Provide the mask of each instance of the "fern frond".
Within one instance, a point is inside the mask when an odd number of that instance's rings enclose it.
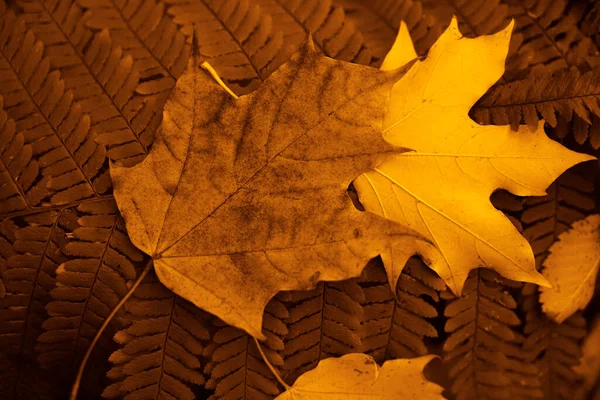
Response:
[[[582,74],[575,68],[553,73],[540,71],[532,73],[527,79],[496,86],[485,94],[470,111],[474,120],[483,124],[505,125],[510,123],[513,130],[517,130],[520,124],[527,124],[532,132],[537,128],[538,122],[541,117],[553,127],[557,126],[559,117],[569,122],[576,116],[587,125],[592,125],[592,117],[600,118],[600,107],[597,103],[600,99],[600,67]],[[600,137],[594,131],[593,136],[588,134],[582,137],[578,137],[578,142],[582,143],[589,139],[593,148],[600,148]]]
[[[10,118],[14,119],[16,131],[10,141],[10,145],[3,151],[3,156],[19,156],[16,166],[28,168],[21,186],[30,207],[39,207],[43,201],[58,204],[74,201],[106,192],[111,183],[108,173],[102,169],[105,151],[104,147],[95,143],[89,134],[90,118],[74,100],[73,92],[67,88],[58,71],[49,72],[51,61],[47,56],[42,42],[37,41],[32,31],[26,29],[24,18],[17,18],[12,10],[8,9],[0,17],[0,74],[2,81],[0,93],[3,97],[5,110]]]
[[[450,390],[458,400],[469,399],[533,399],[542,397],[537,368],[525,362],[526,354],[520,347],[521,336],[514,328],[522,323],[514,310],[518,305],[506,287],[520,287],[519,283],[509,281],[501,277],[491,270],[481,268],[472,272],[467,280],[461,297],[455,298],[449,293],[444,296],[451,299],[445,309],[444,314],[448,319],[444,328],[449,334],[444,344],[445,359],[450,365],[448,373],[451,383]]]
[[[332,58],[370,66],[375,61],[370,51],[366,46],[361,32],[357,29],[352,21],[347,18],[343,8],[332,4],[332,0],[255,0],[263,12],[272,16],[274,28],[283,33],[285,43],[291,44],[295,48],[304,41],[308,32],[312,32],[317,50]]]
[[[139,272],[144,255],[130,243],[125,230],[124,222],[118,215],[116,204],[111,199],[81,205],[76,208],[77,224],[71,231],[66,233],[70,240],[62,249],[63,253],[72,258],[59,266],[56,272],[57,281],[56,286],[51,292],[53,300],[46,306],[50,317],[42,324],[45,331],[39,336],[36,350],[40,353],[38,360],[43,367],[48,368],[61,366],[68,369],[69,365],[76,367],[104,320],[127,291]],[[110,329],[105,336],[111,337]],[[114,319],[114,325],[118,325],[118,321]]]
[[[579,2],[573,2],[569,3],[570,8],[569,13],[575,19],[582,34],[592,39],[597,47],[600,48],[600,4],[596,1],[583,1]]]
[[[376,0],[372,1],[352,0],[333,0],[334,5],[343,7],[347,15],[362,33],[369,48],[378,61],[373,65],[378,65],[383,59],[392,46],[398,32],[400,21],[405,21],[416,50],[419,55],[424,55],[435,41],[441,35],[442,27],[434,17],[425,13],[422,4],[419,0]]]
[[[380,259],[376,259],[367,265],[359,279],[359,283],[365,294],[365,299],[362,305],[364,315],[360,331],[362,344],[361,351],[372,356],[380,364],[386,359],[409,358],[424,355],[429,352],[424,339],[438,336],[437,330],[428,320],[438,316],[437,309],[425,300],[426,296],[437,303],[440,291],[445,289],[445,284],[439,277],[417,258],[411,258],[402,272],[397,285],[396,301],[391,291],[386,274]]]
[[[206,385],[206,389],[214,389],[214,393],[209,399],[226,399],[230,400],[241,399],[272,399],[281,391],[275,378],[263,360],[252,337],[239,329],[228,326],[220,320],[216,319],[213,323],[217,330],[212,336],[212,343],[207,348],[206,354],[210,356],[210,360],[204,371],[211,376]],[[263,322],[263,332],[267,339],[261,346],[270,363],[276,368],[281,368],[284,363],[281,353],[284,348],[284,338],[288,332],[284,320],[289,317],[288,309],[275,297],[266,306]]]
[[[443,26],[447,26],[453,14],[457,17],[460,31],[467,37],[473,37],[492,34],[504,28],[510,20],[507,17],[508,7],[499,0],[485,1],[487,0],[421,0],[426,10],[440,16],[439,19]]]
[[[102,157],[99,164],[105,166],[106,156],[130,166],[143,159],[161,117],[156,114],[157,108],[163,104],[170,88],[174,85],[174,79],[169,76],[167,86],[159,91],[148,93],[141,90],[144,80],[131,53],[114,42],[107,29],[93,31],[88,27],[93,14],[72,1],[34,0],[17,0],[28,26],[44,44],[52,68],[60,69],[66,90],[72,91],[73,100],[80,108],[83,113],[89,114],[90,134],[83,138],[90,142],[98,142],[107,146],[107,154]],[[110,188],[110,178],[105,185]],[[106,15],[104,20],[111,20]]]
[[[555,71],[567,68],[571,66],[582,66],[593,67],[597,65],[599,60],[596,47],[592,40],[581,33],[573,16],[565,14],[566,0],[505,0],[509,7],[508,13],[509,17],[514,18],[516,22],[514,32],[523,35],[524,40],[517,53],[527,52],[530,56],[529,64],[531,68],[541,67],[547,71]]]
[[[143,94],[158,93],[170,89],[173,85],[173,79],[177,79],[185,69],[190,53],[190,44],[186,43],[185,36],[181,33],[166,12],[166,6],[163,1],[147,0],[142,2],[133,0],[113,1],[80,0],[65,2],[61,2],[54,0],[43,0],[57,13],[66,8],[65,4],[69,4],[69,8],[77,7],[78,11],[84,15],[85,25],[93,31],[109,30],[113,40],[133,57],[136,70],[140,71],[140,77],[143,84],[136,91]]]
[[[35,361],[35,343],[42,330],[42,324],[47,316],[45,307],[51,299],[50,292],[55,286],[54,274],[58,265],[68,259],[60,251],[67,241],[64,234],[76,221],[76,216],[68,209],[58,211],[52,210],[33,214],[14,220],[5,220],[0,224],[1,232],[2,256],[6,262],[2,276],[6,289],[6,294],[0,302],[0,351],[3,365],[0,369],[0,399],[39,398],[55,398],[46,385],[37,385],[44,383],[41,375],[32,372]]]
[[[281,374],[288,384],[292,384],[301,374],[314,368],[321,359],[359,351],[361,346],[360,327],[363,316],[361,303],[365,301],[364,293],[356,278],[337,282],[322,282],[314,289],[306,291],[297,291],[281,292],[277,296],[289,311],[289,316],[285,320],[288,331],[284,339],[285,345],[281,354],[284,361],[281,370]]]
[[[161,284],[154,273],[151,271],[124,306],[131,321],[128,327],[115,334],[114,339],[121,347],[109,357],[114,366],[108,373],[109,378],[117,381],[106,388],[101,396],[107,398],[142,399],[163,399],[168,398],[185,400],[195,398],[193,391],[195,385],[203,385],[205,381],[201,371],[201,356],[205,348],[203,342],[209,338],[208,323],[209,315],[176,295]]]
[[[200,54],[208,60],[231,89],[239,95],[251,92],[278,67],[289,59],[293,49],[280,32],[273,28],[273,21],[269,15],[265,15],[256,4],[249,0],[164,0],[167,8],[167,12],[186,35],[191,35],[193,23],[197,29],[196,36]]]
[[[12,256],[16,254],[13,245],[14,241],[16,240],[15,233],[18,228],[16,224],[11,220],[7,220],[0,221],[0,309],[2,306],[2,302],[6,294],[6,287],[3,281],[3,274],[8,268],[8,259]]]
[[[25,192],[30,188],[38,174],[39,168],[37,161],[32,159],[33,152],[31,144],[25,144],[25,139],[23,133],[16,131],[16,125],[14,120],[10,118],[4,109],[4,101],[2,96],[0,96],[0,215],[27,209],[29,206]]]
[[[553,400],[564,400],[571,399],[576,390],[582,383],[582,377],[573,371],[572,367],[579,364],[579,360],[582,354],[581,348],[582,340],[587,335],[586,321],[581,312],[576,313],[559,325],[547,319],[540,310],[537,289],[534,285],[528,284],[523,289],[521,309],[526,313],[526,324],[524,330],[527,337],[523,344],[523,348],[528,352],[528,361],[533,365],[538,366],[544,394],[544,399]]]
[[[580,165],[565,172],[546,190],[547,195],[526,198],[523,211],[514,214],[521,222],[524,228],[522,233],[532,246],[538,268],[545,257],[548,249],[561,233],[568,229],[571,224],[591,213],[596,207],[595,200],[594,173],[593,166]]]

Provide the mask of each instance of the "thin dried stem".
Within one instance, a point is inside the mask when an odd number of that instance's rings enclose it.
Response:
[[[259,352],[268,368],[269,368],[279,383],[284,387],[286,391],[291,389],[292,388],[288,385],[286,383],[281,377],[276,370],[271,364],[267,358],[258,340],[254,337],[255,342]]]
[[[80,364],[69,398],[69,400],[76,400],[85,367],[90,356],[96,344],[106,328],[123,305],[131,296],[147,275],[153,266],[153,259],[150,259],[147,263],[142,272],[129,290],[122,299],[118,302],[97,332],[93,340],[88,348],[84,357]]]

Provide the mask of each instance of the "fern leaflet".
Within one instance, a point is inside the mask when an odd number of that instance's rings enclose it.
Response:
[[[290,44],[295,48],[303,42],[308,32],[312,32],[317,50],[332,58],[367,65],[371,65],[375,61],[370,51],[366,46],[361,32],[356,29],[353,22],[348,19],[343,8],[332,4],[332,0],[255,0],[264,12],[272,16],[275,29],[281,31],[284,36],[284,42]]]
[[[377,0],[368,2],[359,0],[334,0],[334,4],[344,8],[348,17],[353,21],[364,36],[369,49],[373,52],[374,57],[378,60],[374,65],[378,64],[385,56],[391,47],[398,33],[400,21],[405,21],[416,50],[419,55],[424,55],[441,33],[441,27],[434,17],[425,13],[420,0]]]
[[[210,361],[204,370],[210,377],[206,384],[207,389],[214,389],[214,394],[208,399],[255,399],[260,400],[273,398],[282,391],[272,373],[264,362],[251,336],[236,328],[228,326],[220,320],[215,318],[213,322],[215,331],[212,337],[212,343],[206,348]],[[263,322],[263,332],[268,339],[261,346],[270,363],[276,368],[281,368],[284,363],[281,352],[284,348],[283,337],[289,332],[283,320],[289,316],[287,308],[275,297],[266,306]]]
[[[481,268],[472,272],[467,280],[461,297],[455,299],[449,292],[445,297],[450,299],[443,314],[448,318],[445,329],[449,334],[444,344],[445,360],[450,364],[448,372],[451,383],[450,390],[458,400],[475,399],[533,399],[542,397],[537,368],[525,362],[526,354],[521,348],[522,337],[514,328],[522,323],[514,310],[518,306],[512,295],[504,289],[508,287],[520,287],[519,283],[508,281],[490,270]]]
[[[64,235],[76,222],[76,217],[68,208],[59,211],[53,210],[33,214],[13,220],[4,220],[1,224],[2,257],[5,265],[2,277],[7,292],[1,301],[0,322],[2,329],[0,336],[0,356],[3,366],[0,373],[0,396],[5,399],[20,398],[54,398],[57,394],[51,390],[51,385],[42,379],[36,382],[36,377],[43,376],[31,371],[35,364],[35,343],[42,330],[42,324],[47,315],[45,307],[51,299],[50,292],[55,286],[54,274],[58,266],[67,259],[59,250],[67,241]]]
[[[42,324],[46,331],[39,336],[37,350],[40,354],[38,359],[42,366],[49,368],[71,364],[75,367],[102,323],[109,313],[128,290],[128,286],[137,277],[143,258],[142,253],[130,243],[125,231],[123,220],[118,216],[116,206],[112,200],[106,200],[81,204],[73,210],[77,217],[77,224],[67,235],[70,241],[63,246],[62,253],[71,258],[59,266],[56,272],[57,278],[56,286],[51,292],[53,300],[46,306],[50,317]]]
[[[426,343],[426,338],[434,338],[438,336],[437,330],[428,320],[437,317],[438,313],[435,307],[425,300],[425,295],[435,302],[439,301],[439,292],[445,289],[445,284],[434,272],[416,258],[411,258],[403,270],[397,285],[396,300],[391,292],[387,276],[380,259],[376,259],[367,266],[359,280],[359,284],[364,291],[365,299],[362,305],[364,314],[361,329],[361,351],[372,356],[379,364],[388,359],[405,358],[411,358],[429,353]]]
[[[209,339],[208,322],[209,318],[207,314],[175,295],[161,284],[154,273],[150,273],[125,305],[131,321],[128,327],[118,332],[114,338],[122,347],[111,355],[110,360],[115,366],[107,373],[110,378],[117,381],[106,388],[102,395],[106,398],[143,399],[175,399],[186,400],[195,398],[194,391],[197,385],[203,385],[205,380],[201,370],[201,356],[205,350],[204,341]]]
[[[575,118],[575,123],[581,123],[588,128],[600,119],[600,108],[598,104],[600,97],[600,67],[582,74],[575,68],[570,69],[553,73],[547,72],[534,72],[526,79],[496,86],[485,94],[471,110],[471,114],[476,121],[483,124],[492,124],[501,125],[510,124],[513,130],[517,130],[520,123],[526,123],[531,131],[536,130],[540,116],[553,127],[557,127],[559,120],[570,121]],[[575,139],[581,144],[588,140],[594,149],[600,148],[600,134],[597,129],[587,129],[581,133],[575,132]]]

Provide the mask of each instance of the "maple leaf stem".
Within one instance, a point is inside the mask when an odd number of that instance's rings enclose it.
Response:
[[[229,94],[235,99],[239,98],[222,80],[214,69],[208,62],[204,61],[201,65],[201,67],[210,73],[210,74],[217,83]]]
[[[260,343],[256,337],[253,337],[259,352],[268,368],[269,368],[279,383],[283,386],[286,391],[290,390],[291,388],[281,377],[276,370],[271,364],[267,358],[260,344]]]
[[[104,331],[117,313],[124,304],[131,296],[153,267],[153,259],[150,259],[146,264],[142,272],[125,295],[115,306],[105,320],[93,339],[84,356],[80,364],[69,398],[69,400],[76,400],[84,370],[88,360],[94,348]]]

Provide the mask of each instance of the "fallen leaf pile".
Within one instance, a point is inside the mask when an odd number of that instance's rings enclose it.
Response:
[[[158,0],[106,1],[0,0],[0,400],[116,399],[243,400],[442,399],[475,400],[521,399],[588,400],[599,396],[600,224],[600,2],[571,0]]]

